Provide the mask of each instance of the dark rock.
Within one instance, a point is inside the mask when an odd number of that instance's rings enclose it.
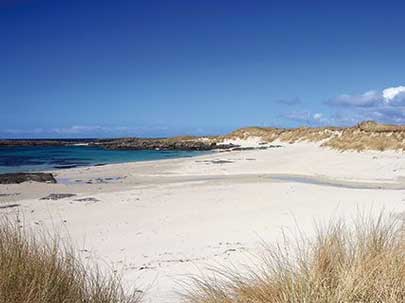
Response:
[[[272,148],[276,148],[283,147],[280,145],[271,145],[267,146],[251,147],[237,147],[230,149],[233,151],[241,151],[258,150],[264,150]]]
[[[9,173],[5,174],[0,174],[0,184],[17,184],[30,181],[48,183],[57,183],[56,179],[55,179],[51,173]]]
[[[79,165],[74,164],[72,165],[62,165],[54,166],[55,169],[66,169],[75,168],[79,166]]]
[[[210,164],[223,164],[234,163],[234,161],[230,160],[205,160],[199,161],[200,160],[194,162],[200,162]]]
[[[260,148],[252,147],[237,147],[235,148],[230,149],[233,151],[247,151],[259,149]],[[261,148],[263,148],[262,146]]]
[[[217,145],[215,142],[203,141],[196,139],[169,138],[159,139],[145,138],[147,139],[137,138],[124,138],[122,139],[116,139],[100,142],[96,145],[101,146],[107,149],[116,150],[153,150],[168,151],[172,150],[195,151],[206,151],[218,149],[228,149],[236,146],[237,145],[230,144],[222,145],[224,144]]]
[[[80,143],[85,143],[89,146],[95,146],[113,150],[151,150],[172,151],[176,150],[193,151],[205,151],[217,149],[222,150],[237,147],[237,145],[229,144],[216,144],[215,139],[211,140],[203,140],[199,137],[194,137],[189,136],[185,137],[161,138],[135,138],[131,137],[127,138],[107,139],[92,139],[70,140],[0,140],[0,147],[6,147],[23,146],[27,147],[38,146],[71,146]],[[58,168],[67,168],[61,166],[72,165],[77,165],[73,158],[71,162],[59,163],[53,163],[59,166]],[[105,164],[101,163],[96,165],[97,167]]]
[[[227,160],[212,160],[211,163],[216,164],[225,164],[232,163],[235,161]]]
[[[88,197],[86,198],[75,199],[74,201],[81,202],[97,202],[101,201],[93,197]]]
[[[76,194],[64,193],[56,193],[58,194],[52,193],[47,196],[40,199],[41,200],[57,200],[71,197],[76,196]]]
[[[0,197],[7,197],[20,195],[20,193],[7,193],[3,194],[0,194]]]
[[[20,206],[20,204],[9,204],[5,205],[0,205],[0,209],[14,208]]]

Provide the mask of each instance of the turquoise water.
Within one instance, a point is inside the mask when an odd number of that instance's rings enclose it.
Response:
[[[143,151],[128,151],[106,150],[98,147],[80,146],[64,146],[48,147],[0,147],[0,173],[19,172],[38,171],[59,169],[77,167],[129,162],[165,159],[187,157],[189,157],[203,154],[208,152],[190,151],[157,151],[153,150]]]

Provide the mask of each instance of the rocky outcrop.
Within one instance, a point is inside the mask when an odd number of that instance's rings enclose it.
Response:
[[[6,174],[0,174],[0,184],[17,184],[30,181],[36,182],[49,183],[57,183],[56,179],[54,177],[51,173],[8,173]]]
[[[131,138],[125,138],[121,139],[116,139],[108,141],[101,141],[94,144],[108,149],[117,150],[173,150],[196,151],[204,151],[218,149],[226,149],[231,148],[236,146],[231,144],[224,145],[220,145],[212,140],[206,141],[195,139],[167,138],[163,139],[153,139]]]
[[[231,144],[225,145],[217,144],[216,137],[212,137],[206,140],[202,140],[198,137],[175,137],[173,138],[124,138],[110,139],[78,140],[74,141],[56,140],[0,140],[0,147],[9,146],[71,146],[80,143],[85,143],[90,146],[96,146],[112,150],[172,150],[195,151],[206,151],[216,149],[228,149],[236,146]]]

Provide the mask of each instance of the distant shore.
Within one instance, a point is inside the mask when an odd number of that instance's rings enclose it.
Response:
[[[371,121],[364,121],[354,126],[348,127],[303,127],[295,128],[249,127],[238,129],[226,135],[214,136],[181,136],[166,138],[140,138],[134,137],[102,139],[18,139],[0,140],[0,147],[9,146],[75,146],[79,145],[96,146],[111,150],[163,150],[196,151],[219,150],[236,149],[241,147],[240,143],[250,141],[248,146],[266,144],[271,144],[276,141],[288,143],[301,142],[312,142],[319,143],[323,146],[342,151],[350,150],[355,151],[375,150],[379,151],[390,150],[405,151],[405,126],[382,124]]]
[[[205,140],[198,137],[185,137],[163,138],[132,138],[103,139],[32,139],[14,139],[0,140],[0,147],[21,147],[54,146],[87,146],[100,147],[111,150],[170,150],[193,151],[204,151],[216,149],[226,149],[234,146],[222,144],[217,145],[215,141],[209,139]]]

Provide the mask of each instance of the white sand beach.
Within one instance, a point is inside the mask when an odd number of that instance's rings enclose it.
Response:
[[[283,230],[294,233],[298,229],[311,235],[315,221],[326,222],[331,218],[344,217],[352,218],[362,211],[377,213],[382,209],[401,216],[405,209],[405,158],[402,152],[341,152],[321,147],[314,143],[298,143],[290,144],[272,142],[283,146],[261,150],[219,152],[197,157],[110,165],[54,171],[59,184],[26,183],[15,185],[0,185],[0,207],[18,203],[16,207],[1,208],[0,212],[14,218],[18,217],[26,225],[36,230],[45,228],[59,233],[71,241],[83,257],[95,261],[103,267],[111,267],[123,274],[125,284],[145,289],[146,302],[159,303],[181,302],[177,293],[183,288],[178,284],[191,274],[205,274],[209,266],[228,265],[241,266],[255,261],[255,256],[263,253],[263,243],[272,243],[281,239]],[[56,200],[40,200],[51,193],[70,193],[76,196]]]

